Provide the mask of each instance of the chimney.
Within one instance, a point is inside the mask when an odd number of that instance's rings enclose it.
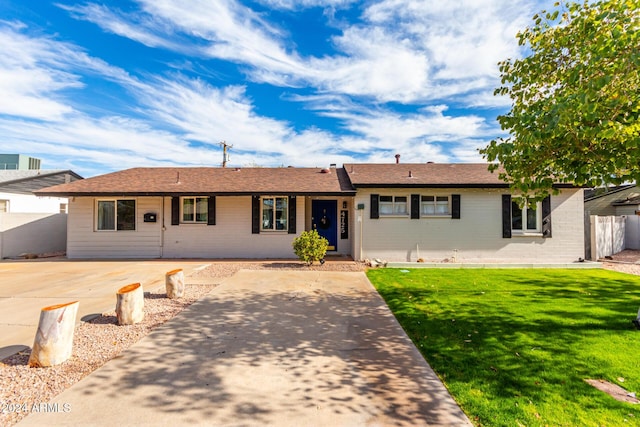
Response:
[[[400,158],[400,154],[395,154],[396,164],[399,164]]]

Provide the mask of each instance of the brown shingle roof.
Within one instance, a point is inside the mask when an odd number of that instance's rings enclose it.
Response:
[[[43,196],[130,195],[148,195],[249,194],[253,193],[266,194],[336,194],[353,195],[354,191],[349,182],[343,169],[330,168],[328,174],[319,168],[188,168],[173,167],[169,168],[135,168],[89,178],[83,180],[51,187],[38,191],[37,195]]]
[[[389,163],[387,164],[345,164],[344,167],[354,187],[422,187],[426,186],[439,187],[507,187],[506,183],[498,178],[498,172],[491,173],[488,169],[488,164],[484,163],[443,164],[435,163]]]

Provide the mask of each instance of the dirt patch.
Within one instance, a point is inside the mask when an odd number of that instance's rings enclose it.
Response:
[[[623,251],[599,260],[602,264],[603,268],[620,272],[636,275],[640,275],[640,250],[635,250],[625,249]]]
[[[589,384],[598,389],[608,394],[618,401],[626,402],[636,404],[640,403],[640,400],[637,399],[635,393],[628,391],[621,387],[617,385],[604,380],[600,380],[586,379],[585,381]]]
[[[607,257],[601,261],[609,261],[617,263],[621,263],[640,264],[640,250],[625,249],[625,250]]]

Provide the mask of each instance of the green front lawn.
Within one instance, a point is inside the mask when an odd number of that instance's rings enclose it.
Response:
[[[609,426],[640,425],[640,405],[620,402],[587,384],[584,379],[604,379],[640,394],[640,333],[630,321],[636,317],[640,303],[640,277],[603,270],[513,269],[375,269],[366,273],[411,338],[465,412],[477,426]]]

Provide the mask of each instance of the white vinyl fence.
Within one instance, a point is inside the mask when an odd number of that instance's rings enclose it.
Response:
[[[67,214],[9,213],[0,213],[0,258],[16,257],[24,253],[31,253],[40,254],[50,252],[66,251]]]
[[[598,260],[607,256],[620,252],[625,249],[640,249],[640,216],[600,216],[594,215],[590,217],[591,245],[591,260]]]

